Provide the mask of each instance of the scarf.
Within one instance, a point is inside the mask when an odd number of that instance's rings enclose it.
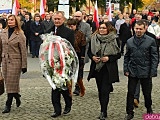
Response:
[[[109,34],[105,35],[96,34],[92,37],[91,44],[91,50],[92,54],[101,58],[102,57],[110,55],[115,55],[120,52],[120,48],[119,48],[116,40],[117,36],[114,32],[110,32]],[[104,64],[101,60],[100,62],[96,64],[96,70],[98,71],[102,68],[105,63]]]

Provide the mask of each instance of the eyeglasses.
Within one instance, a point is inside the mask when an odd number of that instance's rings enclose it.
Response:
[[[99,27],[99,29],[108,29],[105,27]]]

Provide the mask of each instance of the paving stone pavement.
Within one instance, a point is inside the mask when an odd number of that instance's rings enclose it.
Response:
[[[95,81],[93,78],[89,83],[86,79],[88,74],[88,70],[85,70],[84,75],[84,82],[86,89],[86,93],[84,97],[74,96],[73,94],[73,104],[71,112],[67,115],[65,116],[63,115],[57,118],[51,118],[50,116],[53,112],[53,107],[51,103],[51,88],[47,81],[43,78],[39,69],[38,60],[37,58],[30,58],[30,55],[28,58],[28,72],[25,74],[21,75],[21,79],[20,83],[21,93],[20,91],[21,96],[21,100],[22,104],[19,108],[16,107],[15,100],[14,100],[12,105],[11,112],[9,113],[3,114],[0,112],[0,120],[54,120],[52,119],[59,120],[97,120],[97,118],[100,112],[100,107],[98,99],[97,87],[96,86]],[[110,94],[110,100],[108,108],[108,119],[106,120],[123,120],[125,115],[126,100],[127,86],[127,78],[123,75],[122,70],[122,66],[123,56],[120,60],[119,64],[120,68],[119,72],[120,76],[120,82],[118,83],[113,84],[114,86],[114,92]],[[153,92],[152,90],[153,107],[154,113],[160,113],[160,89],[159,91],[160,85],[159,77],[153,79]],[[142,116],[146,111],[145,107],[144,106],[144,101],[143,96],[141,91],[140,103],[139,108],[135,108],[135,116],[133,120],[142,120]],[[6,93],[1,96],[0,97],[0,111],[4,110],[3,109],[5,104],[6,98]],[[62,97],[61,101],[63,109],[64,107],[64,101]],[[160,71],[158,71],[158,76],[160,76]]]

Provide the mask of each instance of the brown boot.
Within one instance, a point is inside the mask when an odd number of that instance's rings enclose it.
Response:
[[[134,107],[137,108],[138,108],[139,102],[137,99],[134,99]]]
[[[67,81],[67,85],[69,92],[70,96],[72,97],[72,81],[68,82]]]
[[[80,88],[80,96],[83,97],[85,93],[85,87],[84,87],[82,79],[79,79],[78,82],[78,84]]]

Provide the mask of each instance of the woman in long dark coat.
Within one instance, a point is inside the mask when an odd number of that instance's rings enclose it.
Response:
[[[119,47],[118,46],[116,38],[117,38],[115,28],[110,24],[112,23],[109,22],[101,24],[97,33],[93,35],[91,40],[88,52],[88,55],[91,60],[90,73],[89,71],[88,80],[95,77],[99,95],[99,100],[101,108],[101,112],[99,118],[101,120],[105,120],[105,119],[107,116],[107,108],[109,100],[109,96],[110,90],[112,85],[111,84],[115,82],[119,82],[118,68],[117,61],[121,56]]]
[[[19,107],[21,103],[20,98],[20,93],[19,95],[20,90],[19,83],[21,71],[23,73],[27,72],[27,56],[26,43],[26,39],[22,30],[21,29],[20,22],[18,18],[14,15],[9,15],[8,17],[7,26],[2,32],[0,35],[0,62],[2,65],[2,71],[5,82],[5,84],[7,95],[7,99],[5,108],[2,113],[6,113],[10,112],[11,107],[12,103],[13,97],[16,99],[16,103],[17,107]]]

